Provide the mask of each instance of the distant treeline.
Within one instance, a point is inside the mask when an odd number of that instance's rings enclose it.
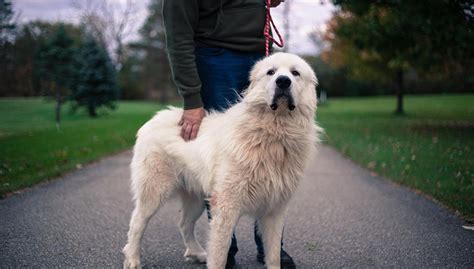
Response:
[[[311,37],[321,54],[305,56],[319,75],[319,90],[327,92],[329,96],[361,96],[397,93],[400,101],[404,93],[474,92],[473,52],[472,45],[474,40],[472,3],[461,0],[446,1],[442,0],[420,1],[403,0],[398,1],[332,0],[338,8],[327,24],[324,31],[315,30]],[[117,86],[118,96],[123,99],[150,99],[165,103],[179,98],[173,84],[165,47],[165,36],[161,11],[162,0],[151,0],[148,7],[148,16],[139,30],[139,40],[129,43],[123,43],[127,25],[132,21],[133,3],[122,12],[112,12],[114,5],[108,0],[83,0],[88,4],[80,9],[81,21],[80,25],[36,21],[20,24],[15,22],[10,1],[0,1],[0,96],[36,96],[53,95],[51,80],[47,75],[41,51],[57,34],[58,29],[62,27],[75,48],[81,47],[85,40],[92,39],[103,49],[115,70],[113,81]],[[71,91],[63,95],[73,96]]]
[[[321,58],[321,56],[305,56],[305,58],[317,73],[318,81],[317,92],[325,91],[330,96],[362,96],[385,95],[393,95],[396,91],[396,85],[391,81],[384,81],[360,79],[352,76],[348,67],[335,67]],[[430,78],[420,77],[415,70],[408,70],[404,79],[405,87],[405,93],[410,94],[432,94],[455,93],[461,93],[474,92],[474,80],[473,76],[458,74],[447,77],[443,76]]]
[[[396,93],[398,99],[396,113],[403,114],[403,94],[411,93],[474,92],[474,50],[472,45],[474,41],[474,11],[472,1],[464,0],[426,0],[414,1],[410,0],[386,1],[354,0],[332,0],[337,9],[322,31],[317,29],[311,34],[312,39],[321,50],[320,57],[309,57],[320,79],[320,90],[326,91],[332,96],[350,95],[354,96]]]
[[[149,8],[149,15],[139,30],[139,40],[131,43],[123,44],[123,32],[114,32],[108,35],[110,29],[119,31],[117,25],[106,25],[111,21],[103,18],[111,10],[101,11],[108,2],[104,0],[90,1],[91,5],[101,2],[102,5],[90,6],[94,9],[83,11],[80,25],[58,22],[34,21],[20,24],[15,21],[10,1],[2,1],[0,5],[0,97],[25,96],[55,96],[56,89],[52,89],[51,79],[48,75],[55,63],[51,62],[49,67],[47,61],[53,61],[45,58],[45,49],[58,34],[60,27],[64,33],[65,40],[59,42],[70,42],[71,52],[74,60],[58,59],[64,68],[61,72],[68,72],[68,69],[78,69],[77,60],[84,57],[80,52],[81,48],[88,41],[94,41],[101,49],[107,59],[103,64],[111,64],[114,70],[110,78],[117,89],[116,95],[123,99],[150,99],[165,102],[179,98],[173,86],[171,75],[165,50],[164,33],[161,16],[161,0],[150,1]],[[74,94],[74,84],[78,82],[73,80],[71,85],[64,85],[62,94],[65,102]],[[112,45],[108,40],[115,40]],[[128,21],[118,23],[130,23]]]

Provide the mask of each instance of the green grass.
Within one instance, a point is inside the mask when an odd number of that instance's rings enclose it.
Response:
[[[54,103],[37,98],[32,99],[0,99],[0,196],[15,190],[31,186],[46,179],[52,178],[103,156],[121,151],[132,146],[137,129],[160,108],[159,104],[138,102],[120,102],[117,110],[107,113],[103,112],[99,118],[91,119],[84,112],[72,115],[67,111],[68,107],[64,105],[63,118],[58,130],[54,121]]]
[[[319,107],[317,119],[326,131],[325,142],[335,147],[358,163],[400,184],[420,190],[459,212],[467,218],[474,219],[474,95],[439,95],[435,96],[406,96],[405,101],[406,116],[395,116],[393,112],[395,108],[395,97],[333,99]]]
[[[474,95],[439,95],[437,96],[407,96],[405,100],[406,116],[396,116],[392,113],[395,106],[395,98],[391,97],[332,99],[318,109],[318,120],[326,131],[325,142],[337,148],[360,164],[396,182],[421,191],[433,197],[469,218],[474,218],[474,105]],[[117,110],[96,119],[90,119],[83,112],[72,116],[65,108],[63,121],[58,130],[53,120],[54,104],[37,98],[35,99],[0,99],[0,196],[12,191],[33,185],[39,182],[59,175],[100,157],[127,149],[133,144],[136,130],[161,107],[155,103],[120,102]]]

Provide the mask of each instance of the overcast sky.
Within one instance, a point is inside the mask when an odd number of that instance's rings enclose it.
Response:
[[[289,46],[290,52],[301,53],[314,53],[316,49],[308,38],[308,34],[312,29],[324,27],[325,22],[329,19],[334,8],[333,4],[327,3],[321,5],[321,0],[285,0],[291,4],[290,21],[291,29],[291,37]],[[36,19],[55,21],[63,21],[78,22],[78,17],[77,12],[71,4],[72,0],[13,0],[15,12],[20,15],[20,21],[24,22]],[[149,0],[136,0],[137,10],[137,21],[134,28],[138,29],[147,13],[146,7]],[[276,8],[272,9],[272,14],[279,30],[284,36],[282,17],[282,13],[285,3]],[[121,6],[127,0],[109,0]],[[137,38],[133,34],[130,39]]]

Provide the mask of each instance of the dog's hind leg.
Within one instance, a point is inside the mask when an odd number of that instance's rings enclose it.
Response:
[[[281,242],[283,230],[284,223],[284,219],[286,214],[286,205],[285,207],[276,209],[262,217],[258,222],[261,233],[263,237],[264,248],[265,254],[265,260],[266,268],[273,269],[280,269],[280,262]]]
[[[123,250],[125,257],[124,264],[124,268],[140,268],[140,248],[142,236],[147,225],[151,217],[155,214],[159,207],[165,203],[174,191],[177,182],[176,177],[169,164],[161,159],[151,157],[142,161],[132,160],[132,190],[134,194],[135,204],[135,208],[132,214],[128,236],[128,241]]]
[[[180,230],[186,247],[186,251],[184,255],[187,261],[197,262],[202,263],[206,262],[206,252],[200,244],[196,239],[195,232],[195,224],[196,222],[202,214],[205,205],[203,197],[190,193],[185,190],[179,190],[178,193],[181,199],[182,203],[182,215],[181,219],[179,223]]]

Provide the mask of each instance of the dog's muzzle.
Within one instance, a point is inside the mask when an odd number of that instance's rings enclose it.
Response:
[[[288,109],[291,111],[295,109],[296,108],[293,96],[292,95],[290,89],[291,83],[291,79],[286,76],[279,76],[276,81],[277,86],[275,90],[275,93],[272,100],[272,104],[270,106],[272,110],[276,110],[278,108],[278,104],[280,99],[285,98],[287,101],[288,105]]]

